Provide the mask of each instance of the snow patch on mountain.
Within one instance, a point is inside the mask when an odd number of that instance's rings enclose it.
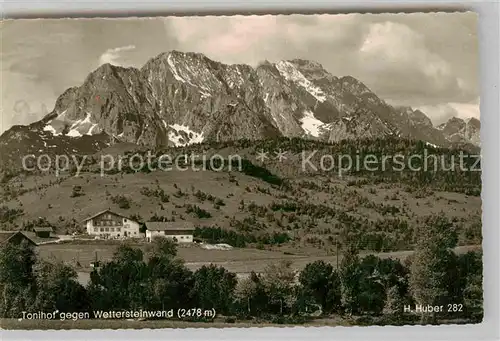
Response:
[[[86,116],[83,120],[78,120],[73,123],[70,128],[68,133],[65,135],[72,137],[80,137],[84,135],[92,135],[93,132],[97,126],[97,124],[92,123],[91,120],[91,114],[87,111]]]
[[[169,65],[173,75],[175,79],[181,82],[186,83],[187,81],[183,78],[180,76],[174,63],[171,54],[169,54],[167,58],[167,61]]]
[[[66,135],[72,137],[81,137],[82,135],[78,130],[74,129],[70,130]]]
[[[91,118],[91,114],[88,112],[87,111],[85,119],[80,122],[76,121],[78,122],[78,125],[89,124],[89,123],[91,124],[92,123],[90,119]]]
[[[98,126],[97,122],[96,124],[93,124],[89,129],[86,135],[92,135],[93,132],[96,127],[98,127]]]
[[[263,100],[264,100],[264,101],[266,104],[269,98],[269,94],[267,91],[266,93]]]
[[[203,133],[198,133],[192,130],[187,126],[177,124],[169,125],[171,129],[168,135],[169,140],[176,146],[184,146],[197,143],[202,143],[204,139]],[[163,120],[164,124],[167,123]]]
[[[56,117],[56,119],[60,119],[64,118],[65,115],[67,111],[67,109],[63,111]]]
[[[58,133],[57,132],[53,126],[49,124],[48,124],[43,128],[43,132],[44,131],[50,132],[53,136],[57,136],[62,134]]]
[[[56,121],[64,120],[65,115],[67,111],[68,110],[65,110],[60,113],[54,118],[49,121],[43,128],[43,131],[46,131],[52,134],[54,136],[58,136],[62,134],[56,130],[52,124],[54,121],[58,122]]]
[[[300,120],[302,129],[308,134],[315,137],[319,137],[320,135],[320,130],[325,124],[321,121],[317,119],[311,111],[307,110],[305,112],[304,110],[304,115]]]
[[[87,111],[85,118],[74,121],[69,120],[65,118],[66,110],[61,113],[55,118],[47,123],[42,130],[49,132],[54,136],[61,136],[64,129],[63,127],[71,123],[67,133],[64,135],[71,137],[81,137],[84,135],[92,135],[100,132],[100,129],[97,123],[93,123],[91,120],[91,114]],[[54,123],[57,128],[59,129],[54,128]]]
[[[320,102],[324,102],[326,99],[324,92],[320,88],[316,86],[310,81],[298,70],[295,67],[292,63],[285,61],[281,61],[276,64],[276,67],[279,72],[285,79],[293,82],[298,84],[304,88],[308,92]]]

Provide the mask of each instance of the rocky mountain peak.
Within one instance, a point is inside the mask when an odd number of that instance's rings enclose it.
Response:
[[[446,134],[454,133],[464,128],[465,126],[465,122],[463,119],[456,117],[452,117],[446,122],[439,125],[437,128],[441,130]]]
[[[472,117],[467,120],[466,119],[466,123],[472,127],[477,128],[475,129],[480,129],[481,123],[480,125],[480,120],[474,117]]]
[[[306,60],[302,59],[292,59],[292,60],[285,61],[291,64],[307,78],[312,81],[319,80],[328,77],[329,73],[321,64],[315,61]]]
[[[438,129],[442,131],[447,140],[452,142],[469,143],[479,146],[480,144],[480,121],[475,118],[471,118],[464,120],[460,118],[456,117],[452,117],[446,122],[438,126]]]
[[[407,112],[410,119],[416,123],[428,126],[433,127],[433,126],[432,122],[428,116],[421,111],[417,109],[417,110]]]
[[[89,74],[85,79],[84,84],[87,83],[106,81],[109,81],[111,79],[121,79],[125,75],[139,71],[136,69],[131,67],[127,68],[119,66],[114,65],[109,63],[106,63],[101,65]]]
[[[410,106],[394,106],[395,109],[402,115],[406,114],[407,115],[414,111],[413,110]]]
[[[342,88],[346,89],[357,96],[360,96],[368,94],[373,94],[372,92],[366,85],[355,78],[351,76],[344,76],[339,79],[339,83],[341,84]]]
[[[62,143],[66,146],[84,139],[94,138],[97,147],[115,141],[154,146],[180,146],[207,141],[224,141],[242,139],[264,139],[278,136],[299,137],[334,141],[370,137],[395,136],[419,139],[440,146],[457,139],[449,135],[458,133],[468,141],[478,141],[479,121],[469,121],[467,130],[460,130],[465,121],[459,119],[448,121],[448,126],[435,129],[427,116],[419,110],[394,108],[381,99],[360,81],[351,76],[337,77],[331,74],[319,63],[301,59],[284,60],[274,63],[264,61],[256,68],[243,64],[230,65],[211,60],[201,53],[173,51],[160,54],[148,60],[142,68],[126,68],[105,63],[88,75],[80,86],[69,88],[58,97],[54,110],[43,119],[27,127],[12,128],[15,134],[4,133],[1,138],[2,146],[8,146],[10,141],[15,141],[19,149],[19,136],[25,136],[31,150],[45,151],[48,139],[53,146]],[[452,129],[454,122],[459,122],[458,129]]]

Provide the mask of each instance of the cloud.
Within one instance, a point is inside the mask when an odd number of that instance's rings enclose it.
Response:
[[[2,49],[0,49],[0,75],[3,87],[0,96],[1,117],[0,124],[0,133],[7,129],[13,124],[27,124],[41,118],[44,112],[41,108],[45,105],[49,112],[53,110],[57,97],[70,87],[81,85],[89,73],[99,67],[100,57],[111,47],[119,47],[134,45],[137,49],[118,52],[120,56],[114,62],[131,66],[142,66],[149,58],[171,48],[164,30],[163,20],[158,18],[141,18],[125,19],[93,18],[91,19],[79,19],[7,20],[0,25],[0,34],[2,38]],[[34,120],[31,115],[19,114],[13,109],[17,100],[23,100],[28,103],[32,113],[36,114]]]
[[[118,60],[120,59],[121,55],[122,52],[134,50],[136,46],[132,45],[128,45],[126,46],[125,46],[114,48],[109,49],[105,52],[99,57],[99,65],[102,65],[108,63],[115,65],[121,65],[121,64]]]
[[[368,33],[360,49],[361,57],[371,67],[376,71],[383,70],[395,65],[400,69],[406,69],[409,67],[421,73],[427,77],[437,80],[443,77],[451,77],[450,65],[439,56],[431,52],[426,49],[422,35],[412,30],[407,26],[402,24],[386,21],[388,22],[372,24]]]
[[[1,109],[0,132],[1,133],[12,125],[23,124],[28,124],[40,119],[47,114],[47,106],[52,106],[57,94],[53,92],[52,88],[48,82],[34,82],[31,76],[21,73],[15,73],[8,71],[4,71],[1,76],[3,85],[0,104]]]
[[[347,29],[356,19],[358,15],[353,14],[349,15],[330,15],[308,16],[297,15],[281,16],[241,16],[219,17],[182,17],[165,19],[165,29],[169,35],[175,36],[177,40],[177,48],[184,51],[192,51],[204,53],[209,57],[227,63],[244,63],[255,65],[264,59],[274,61],[299,57],[311,58],[311,51],[310,47],[321,46],[329,47],[337,45],[342,46],[343,39],[353,31]]]
[[[387,21],[382,23],[371,24],[369,30],[359,51],[358,62],[369,83],[378,90],[380,95],[390,101],[404,101],[404,95],[414,100],[414,106],[423,101],[429,103],[441,102],[456,99],[461,96],[467,96],[468,85],[465,80],[457,76],[450,63],[438,54],[427,49],[425,37],[404,24]]]

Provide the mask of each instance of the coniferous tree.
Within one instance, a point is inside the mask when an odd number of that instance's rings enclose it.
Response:
[[[452,253],[451,248],[455,247],[457,242],[457,235],[453,225],[444,216],[429,216],[424,223],[417,231],[417,242],[415,252],[412,259],[410,278],[410,288],[416,303],[423,306],[445,304],[449,295],[447,274],[449,269],[450,258],[454,256]],[[430,321],[435,321],[436,317],[434,313],[430,314],[422,313],[422,323]]]

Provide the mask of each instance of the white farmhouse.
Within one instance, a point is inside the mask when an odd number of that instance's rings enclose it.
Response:
[[[160,236],[170,238],[179,243],[193,243],[194,226],[192,223],[184,221],[178,221],[176,222],[146,222],[146,238],[150,243],[153,237]]]
[[[94,236],[98,236],[102,238],[137,238],[144,237],[144,234],[140,233],[140,224],[136,221],[117,213],[113,212],[109,209],[107,209],[87,218],[83,221],[85,225],[88,234]]]

